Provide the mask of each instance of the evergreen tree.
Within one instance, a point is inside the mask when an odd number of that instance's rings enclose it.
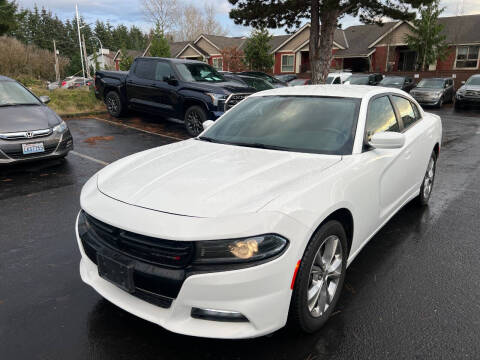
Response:
[[[121,50],[121,59],[119,64],[120,70],[124,71],[128,71],[130,68],[134,60],[133,57],[128,55],[127,48],[126,50],[125,48]]]
[[[15,30],[17,26],[17,6],[14,1],[0,0],[0,36]]]
[[[448,45],[446,41],[446,36],[443,32],[443,25],[438,22],[438,18],[445,8],[439,8],[439,0],[435,0],[432,4],[425,6],[420,9],[420,18],[413,21],[414,28],[411,30],[413,35],[406,35],[406,41],[409,48],[416,51],[418,55],[417,62],[422,70],[428,70],[429,65],[435,63],[437,59],[443,60],[447,57],[449,52]]]
[[[163,57],[167,58],[171,57],[169,42],[161,31],[159,26],[157,25],[152,35],[151,45],[149,51],[151,56],[156,57]]]
[[[270,41],[272,37],[266,29],[257,29],[253,30],[250,36],[247,40],[244,47],[245,61],[249,68],[253,70],[261,71],[266,72],[270,72],[274,64],[274,60],[271,53]]]

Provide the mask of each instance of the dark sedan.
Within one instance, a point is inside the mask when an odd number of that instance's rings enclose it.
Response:
[[[288,86],[288,84],[270,75],[263,72],[257,71],[244,71],[244,72],[237,73],[239,74],[249,76],[257,77],[265,80],[272,84],[275,88]]]
[[[397,88],[402,90],[408,92],[415,87],[415,85],[412,77],[406,76],[386,76],[386,77],[382,79],[378,85],[384,87],[388,87]]]
[[[64,157],[73,149],[73,139],[65,122],[53,111],[45,105],[51,99],[47,96],[37,97],[22,85],[14,80],[0,76],[0,164],[4,164],[34,160]]]

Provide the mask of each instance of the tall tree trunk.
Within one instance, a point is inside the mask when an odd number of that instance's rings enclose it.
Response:
[[[309,46],[309,55],[310,65],[312,76],[312,84],[318,84],[320,79],[319,75],[319,71],[317,70],[318,58],[319,33],[320,29],[320,22],[319,13],[320,9],[318,0],[312,0],[311,9],[311,21],[310,25]]]
[[[314,7],[312,4],[312,23],[310,37],[310,42],[309,46],[310,50],[310,58],[312,74],[312,84],[318,84],[325,83],[327,77],[330,70],[333,55],[332,51],[333,47],[334,34],[337,26],[337,21],[339,14],[339,10],[322,10],[321,14],[317,13],[315,17]],[[318,23],[319,19],[321,22],[321,26],[319,26],[315,29],[314,23]]]

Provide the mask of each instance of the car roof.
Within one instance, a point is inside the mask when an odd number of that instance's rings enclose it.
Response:
[[[0,81],[15,81],[15,80],[5,76],[0,75]]]
[[[255,93],[249,96],[311,96],[334,97],[340,97],[363,98],[367,96],[371,96],[383,93],[394,93],[404,94],[403,91],[392,88],[387,88],[378,86],[356,85],[310,85],[295,87],[285,87],[268,90]]]
[[[152,57],[139,57],[135,59],[138,60],[136,59],[149,60],[166,60],[172,63],[199,63],[208,65],[210,65],[202,61],[186,59],[178,58],[172,58]]]

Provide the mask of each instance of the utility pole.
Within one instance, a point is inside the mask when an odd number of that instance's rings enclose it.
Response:
[[[58,55],[56,47],[56,42],[57,41],[53,40],[54,51],[55,61],[55,68],[56,82],[59,83],[60,81],[59,65],[58,60]]]
[[[78,10],[78,4],[76,4],[76,16],[77,24],[78,36],[80,52],[80,57],[82,66],[83,80],[84,86],[85,84],[85,69],[83,57],[82,52],[81,36],[80,31],[80,20]]]
[[[83,53],[84,54],[85,64],[86,68],[87,78],[90,78],[90,68],[88,62],[88,57],[87,55],[85,41],[83,33],[82,35]]]

